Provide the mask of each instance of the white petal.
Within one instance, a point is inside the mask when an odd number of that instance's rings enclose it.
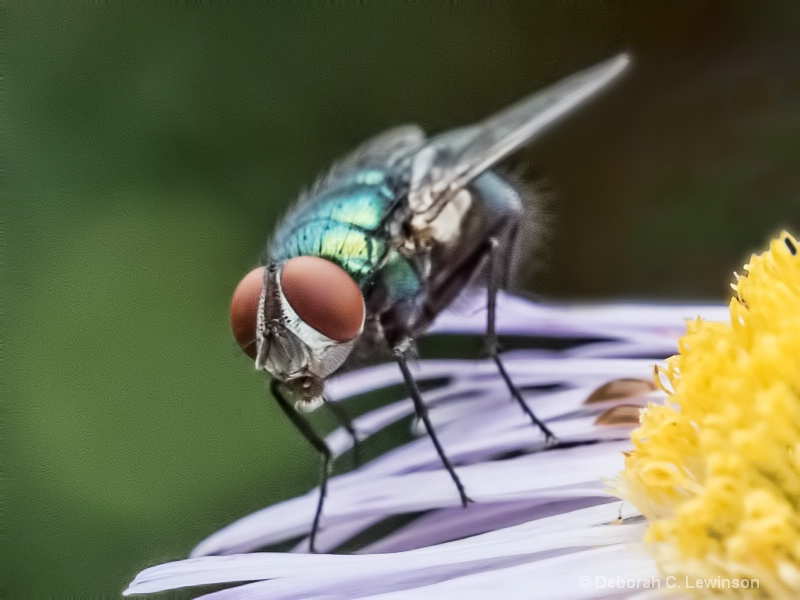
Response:
[[[407,525],[370,545],[358,553],[368,553],[398,552],[442,543],[448,541],[512,526],[533,520],[607,503],[621,504],[618,499],[605,496],[587,496],[554,501],[548,498],[537,501],[528,500],[513,502],[471,505],[468,512],[461,507],[443,509],[425,514]]]
[[[654,573],[652,561],[627,547],[640,540],[645,524],[608,525],[636,513],[629,506],[613,499],[599,479],[614,476],[623,465],[622,451],[630,449],[629,427],[599,427],[594,423],[601,412],[617,404],[643,404],[663,393],[586,404],[587,397],[599,386],[618,378],[651,378],[653,358],[673,354],[687,318],[729,319],[725,307],[655,306],[558,307],[532,304],[503,294],[498,310],[499,332],[572,340],[563,351],[525,350],[503,353],[503,360],[514,382],[523,389],[526,402],[565,444],[595,443],[532,453],[543,446],[543,437],[513,401],[493,362],[486,360],[421,360],[411,367],[419,380],[443,379],[448,382],[423,394],[438,435],[475,505],[462,510],[457,492],[420,424],[412,421],[419,438],[370,462],[356,471],[331,479],[317,547],[333,549],[390,515],[429,511],[363,551],[395,553],[342,556],[269,553],[202,557],[143,570],[125,593],[143,593],[183,586],[256,581],[211,594],[207,598],[409,598],[487,597],[518,598],[583,598],[616,597],[613,589],[570,587],[570,577],[581,575],[612,577],[618,574]],[[316,489],[307,494],[257,512],[234,523],[199,544],[192,556],[243,552],[307,534],[317,500]],[[344,374],[329,381],[328,394],[334,402],[375,389],[404,384],[398,367],[392,363]],[[356,418],[353,425],[363,439],[413,414],[411,401],[406,398]],[[434,328],[438,332],[485,333],[485,295],[467,301],[467,314],[441,315]],[[350,435],[339,429],[326,438],[337,456],[352,446]]]
[[[625,441],[555,450],[501,461],[459,467],[458,472],[472,499],[478,502],[514,501],[524,499],[557,498],[605,494],[600,478],[614,476],[623,466],[622,452],[630,448],[630,441]],[[346,475],[330,480],[322,526],[340,523],[354,518],[412,512],[459,505],[460,501],[452,481],[443,469],[380,477],[374,476],[367,478]],[[254,513],[226,527],[205,540],[192,551],[192,556],[240,553],[307,533],[317,498],[314,492]]]
[[[587,338],[592,337],[616,339],[632,336],[639,332],[659,333],[674,340],[685,332],[685,321],[700,316],[707,320],[727,322],[730,318],[728,308],[717,305],[614,304],[605,306],[589,305],[560,306],[532,303],[521,298],[501,292],[498,296],[496,327],[501,334]],[[436,320],[431,330],[435,332],[484,334],[486,326],[486,294],[479,292],[459,300],[456,310],[445,311]]]
[[[649,377],[652,371],[652,360],[594,360],[548,361],[544,366],[531,360],[527,353],[508,353],[506,360],[507,367],[518,386],[552,386],[578,377],[563,368],[565,362],[573,363],[581,374],[580,381],[572,381],[571,385],[583,386],[571,391],[537,396],[528,402],[538,416],[546,421],[580,408],[586,398],[595,388],[612,379],[627,377]],[[470,422],[465,415],[472,413],[475,420],[485,428],[487,409],[486,402],[499,405],[507,415],[513,415],[513,422],[517,422],[521,413],[512,400],[493,364],[464,361],[449,361],[443,366],[440,361],[422,361],[420,371],[429,372],[440,369],[458,377],[452,384],[425,394],[423,399],[432,407],[431,418],[441,438],[447,434],[438,428],[450,422],[459,423],[463,427],[468,427]],[[373,411],[354,420],[354,425],[362,439],[414,412],[411,400],[403,400]],[[338,455],[350,448],[353,443],[349,435],[341,429],[328,436],[328,442]],[[437,410],[436,406],[455,398],[450,407]],[[380,468],[377,462],[369,468]],[[497,417],[493,409],[492,423]],[[461,399],[469,393],[469,400]]]
[[[611,505],[602,505],[572,512],[567,519],[560,515],[458,541],[402,553],[361,555],[254,554],[204,557],[152,567],[140,573],[125,593],[150,593],[179,587],[261,579],[271,579],[259,584],[259,590],[269,590],[269,598],[304,598],[327,591],[339,592],[357,589],[362,594],[367,585],[380,592],[379,586],[390,581],[387,577],[394,574],[394,584],[406,584],[415,577],[424,579],[432,573],[439,579],[467,572],[518,564],[521,557],[536,560],[541,558],[541,553],[551,553],[557,550],[630,543],[640,540],[644,525],[598,525],[614,521],[624,508]]]
[[[635,583],[629,588],[609,588],[607,584],[618,576],[630,581],[638,580],[643,585],[651,583],[657,586],[658,574],[650,557],[636,551],[627,545],[616,545],[608,547],[592,549],[510,567],[475,573],[420,587],[370,596],[360,596],[365,599],[380,600],[485,600],[489,598],[501,598],[505,600],[549,600],[590,600],[594,599],[629,598],[631,591],[636,591]]]

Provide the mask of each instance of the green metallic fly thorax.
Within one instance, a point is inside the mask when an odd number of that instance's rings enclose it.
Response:
[[[303,202],[290,213],[277,231],[269,250],[268,261],[281,262],[297,256],[317,256],[332,261],[344,269],[367,295],[369,286],[378,280],[393,301],[410,298],[418,294],[421,288],[420,279],[413,267],[392,245],[386,235],[382,220],[396,198],[396,192],[390,185],[384,172],[375,169],[357,171],[326,185],[319,193]]]

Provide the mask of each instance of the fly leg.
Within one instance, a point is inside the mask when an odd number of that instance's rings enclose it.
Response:
[[[496,331],[496,305],[497,295],[500,284],[499,278],[501,265],[498,259],[500,253],[499,248],[500,242],[495,236],[488,239],[488,247],[487,324],[485,339],[485,349],[487,353],[495,363],[505,383],[514,399],[536,427],[540,429],[545,436],[545,442],[548,447],[558,444],[557,438],[547,426],[539,419],[525,402],[519,389],[512,381],[500,357],[500,345]]]
[[[321,470],[318,501],[309,538],[309,552],[315,553],[315,542],[318,531],[327,489],[327,484],[332,465],[332,452],[324,441],[312,428],[306,419],[296,411],[283,394],[278,381],[273,379],[271,383],[271,390],[279,405],[297,429],[314,448],[319,454],[321,461]]]
[[[353,424],[352,419],[346,410],[338,403],[325,400],[325,404],[343,429],[349,434],[352,439],[352,468],[357,469],[361,464],[360,455],[361,441],[358,436]]]
[[[446,455],[429,418],[427,407],[423,401],[417,384],[409,368],[406,353],[409,342],[399,344],[393,350],[393,355],[399,366],[412,399],[417,417],[422,420],[431,440],[442,463],[450,476],[458,491],[461,500],[462,506],[466,507],[472,501],[467,495],[464,487],[455,471],[454,467]]]

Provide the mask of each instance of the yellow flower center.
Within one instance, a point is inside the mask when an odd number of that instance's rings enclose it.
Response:
[[[733,287],[736,293],[730,303],[730,323],[692,321],[679,344],[679,353],[656,371],[657,382],[670,395],[665,405],[651,405],[642,413],[640,426],[631,434],[635,449],[627,455],[621,494],[641,510],[650,523],[645,538],[663,574],[683,581],[697,578],[758,579],[758,589],[728,588],[714,592],[780,598],[800,598],[800,260],[798,242],[784,231],[762,255],[754,255]]]

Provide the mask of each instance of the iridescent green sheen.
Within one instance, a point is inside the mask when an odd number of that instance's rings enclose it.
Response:
[[[420,279],[418,274],[407,260],[395,250],[391,250],[388,259],[380,272],[381,276],[386,284],[389,295],[388,301],[393,302],[416,297],[421,289]]]
[[[396,300],[412,297],[421,290],[419,277],[409,262],[392,247],[380,225],[382,220],[397,195],[382,171],[371,169],[355,172],[326,184],[320,193],[307,199],[289,214],[276,233],[270,249],[270,260],[283,261],[298,256],[317,256],[328,259],[342,267],[364,291],[367,285],[379,278],[388,290],[391,297]]]

